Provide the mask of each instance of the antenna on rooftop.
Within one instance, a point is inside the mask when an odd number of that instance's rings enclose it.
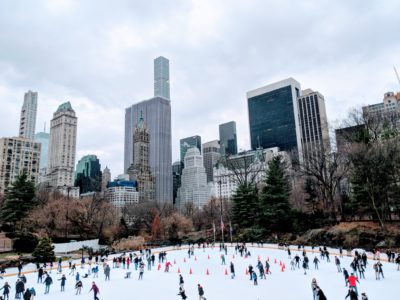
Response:
[[[400,83],[400,79],[399,75],[395,66],[394,67],[394,71],[397,78],[399,85]]]

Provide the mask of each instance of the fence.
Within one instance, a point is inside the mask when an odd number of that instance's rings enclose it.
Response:
[[[92,250],[99,250],[100,248],[99,242],[98,238],[93,240],[80,241],[65,243],[52,244],[55,246],[55,250],[54,248],[55,253],[67,253],[71,252],[76,251],[84,247],[89,247],[94,249]]]

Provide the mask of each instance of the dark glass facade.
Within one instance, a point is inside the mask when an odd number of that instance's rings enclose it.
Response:
[[[296,95],[292,95],[292,90],[290,85],[289,85],[248,99],[249,123],[250,127],[251,147],[254,151],[259,146],[263,148],[279,147],[280,150],[287,151],[291,150],[297,146],[295,119],[293,104],[293,100]]]
[[[236,127],[236,123],[233,121],[230,122],[222,124],[219,125],[219,131],[221,155],[233,155],[237,154],[237,142]]]

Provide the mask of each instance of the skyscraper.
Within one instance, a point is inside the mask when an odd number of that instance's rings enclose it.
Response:
[[[51,120],[50,133],[49,149],[47,177],[47,181],[51,187],[55,188],[67,186],[72,188],[74,181],[74,172],[76,152],[77,124],[77,118],[69,101],[60,105],[57,110],[53,115],[53,119]]]
[[[180,161],[177,161],[173,163],[172,168],[173,188],[173,202],[175,205],[178,194],[178,190],[181,185],[181,179],[182,165]]]
[[[129,175],[129,180],[137,182],[137,190],[139,193],[139,202],[143,202],[154,201],[155,180],[151,173],[150,168],[149,158],[150,154],[150,138],[143,118],[142,112],[135,130],[134,137],[134,153],[133,164],[129,167],[127,171]]]
[[[13,183],[17,177],[24,171],[27,175],[29,180],[36,184],[38,183],[40,159],[41,147],[40,143],[38,143],[32,140],[20,137],[14,137],[10,138],[0,138],[0,194],[4,194],[9,185]]]
[[[207,179],[205,169],[203,165],[203,160],[202,156],[197,148],[193,147],[188,150],[185,156],[184,164],[185,166],[182,171],[181,186],[178,191],[179,207],[184,210],[186,205],[192,205],[195,207],[200,208],[206,204],[210,198],[211,194],[211,187],[207,185]]]
[[[225,123],[219,125],[219,131],[221,155],[233,155],[237,154],[237,143],[236,126],[236,122],[233,121]]]
[[[310,89],[302,90],[302,95],[298,97],[299,114],[301,131],[301,140],[303,152],[303,156],[307,156],[320,151],[330,149],[328,124],[324,97],[319,92],[315,92]]]
[[[154,60],[154,97],[161,97],[170,100],[170,95],[169,72],[169,60],[161,56]]]
[[[92,192],[101,192],[101,182],[102,178],[101,167],[100,162],[96,155],[85,155],[79,160],[76,168],[75,185],[77,187],[79,187],[81,194]]]
[[[40,169],[39,173],[40,173],[39,179],[39,183],[41,183],[45,180],[45,176],[47,168],[48,160],[48,155],[49,137],[50,137],[49,133],[44,132],[40,132],[35,134],[35,136],[34,140],[39,143],[41,144],[41,148]]]
[[[111,174],[110,169],[106,166],[102,173],[102,186],[101,191],[104,192],[107,190],[107,185],[111,180]]]
[[[36,118],[37,112],[37,102],[38,94],[37,92],[33,92],[29,90],[24,96],[24,102],[21,110],[20,123],[19,136],[33,140],[35,135]]]
[[[212,182],[213,180],[213,169],[217,164],[220,158],[220,144],[218,140],[214,140],[203,144],[203,161],[207,176],[207,182]]]
[[[138,123],[138,116],[143,112],[143,117],[146,121],[147,129],[150,136],[150,162],[151,172],[155,179],[155,197],[156,201],[168,202],[172,203],[172,159],[171,136],[171,107],[169,97],[162,97],[158,96],[151,99],[142,101],[127,108],[125,112],[125,133],[124,166],[126,172],[133,162],[134,152],[133,142],[135,134],[134,130]],[[156,64],[160,62],[156,58],[155,62],[155,69],[157,69]],[[169,71],[162,71],[169,74]],[[155,87],[155,91],[159,89]]]
[[[196,147],[199,151],[201,154],[201,137],[197,135],[189,137],[185,138],[184,138],[180,140],[180,156],[182,165],[184,164],[184,160],[187,150],[193,147]]]
[[[301,141],[299,116],[297,101],[301,91],[300,84],[292,78],[290,78],[247,92],[250,134],[251,142],[251,148],[255,151],[258,147],[267,148],[279,147],[281,151],[289,151],[296,148],[301,154]]]

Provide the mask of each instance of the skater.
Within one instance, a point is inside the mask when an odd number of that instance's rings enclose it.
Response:
[[[94,300],[99,300],[99,297],[98,299],[97,294],[101,293],[100,292],[99,289],[95,283],[96,282],[92,282],[92,286],[90,290],[89,291],[90,294],[90,291],[93,291],[94,295]]]
[[[343,270],[343,274],[346,286],[345,284],[346,288],[348,285],[348,280],[349,276],[348,272],[344,267]]]
[[[378,268],[378,274],[382,276],[382,277],[384,280],[383,267],[382,263],[378,260],[377,264]]]
[[[183,299],[187,299],[187,297],[185,293],[185,291],[183,287],[180,287],[179,290],[178,296],[179,294],[182,298]]]
[[[308,274],[306,272],[307,267],[307,263],[304,259],[302,265],[304,271],[304,275]]]
[[[314,263],[314,267],[317,271],[318,269],[318,265],[320,261],[319,260],[316,255],[313,261]]]
[[[311,284],[311,286],[313,294],[313,300],[318,300],[316,299],[320,300],[317,297],[317,290],[318,286],[317,282],[315,278],[313,278]]]
[[[7,283],[9,282],[5,282],[4,286],[3,284],[3,287],[0,288],[0,290],[4,290],[3,293],[4,299],[8,299],[7,300],[9,299],[9,295],[11,288],[11,286]]]
[[[257,277],[256,272],[252,272],[252,276],[254,284],[254,285],[258,285]]]
[[[21,299],[22,293],[24,292],[25,288],[24,284],[21,280],[17,279],[16,286],[16,294],[15,298],[17,299]]]
[[[105,278],[106,282],[108,280],[110,280],[110,269],[109,265],[106,265],[105,269],[104,270]]]
[[[179,278],[179,287],[182,288],[183,288],[184,284],[184,280],[182,275],[180,273]]]
[[[31,300],[31,294],[29,289],[26,289],[24,294],[23,297],[24,300]]]
[[[221,258],[221,265],[226,265],[224,253],[223,255],[222,253]]]
[[[295,262],[295,268],[297,266],[300,270],[300,257],[296,254],[295,258],[294,256]]]
[[[41,266],[38,270],[38,278],[37,283],[40,283],[38,282],[42,283],[42,279],[43,275],[44,271],[43,273],[43,269]]]
[[[340,264],[341,264],[340,261],[340,260],[336,255],[335,258],[335,264],[337,267],[339,273],[343,272],[342,271]]]
[[[289,247],[288,247],[287,251],[288,255],[288,258],[291,259],[291,251]]]
[[[51,275],[47,275],[46,279],[44,280],[45,288],[45,294],[48,294],[50,289],[50,286],[53,282],[51,277],[49,276]]]
[[[81,294],[81,291],[83,287],[83,285],[82,281],[78,281],[75,285],[76,293],[76,295]]]
[[[361,300],[368,300],[368,298],[366,294],[365,293],[361,293]]]
[[[139,266],[139,276],[138,280],[142,280],[143,278],[144,269],[145,265],[142,261]]]
[[[358,296],[358,292],[356,284],[358,282],[359,284],[358,278],[353,274],[355,273],[350,273],[352,274],[348,277],[349,287],[353,289],[356,293]]]
[[[252,265],[249,265],[248,270],[250,278],[251,281],[252,279],[253,268]]]
[[[21,262],[19,263],[17,269],[18,267],[18,277],[22,276],[21,275],[22,269],[23,267]]]
[[[317,295],[316,299],[321,300],[327,300],[326,296],[325,295],[321,289],[317,286]]]
[[[232,263],[231,261],[230,266],[231,279],[234,279],[235,277],[235,270],[233,262]]]
[[[32,287],[28,290],[30,290],[31,296],[31,300],[35,300],[34,299],[36,295],[36,292],[34,288]]]
[[[62,275],[61,279],[57,279],[60,281],[61,281],[61,292],[65,291],[65,285],[66,279],[65,275]]]
[[[206,300],[206,298],[204,296],[204,291],[203,287],[199,284],[198,285],[198,290],[199,296],[199,300]]]
[[[351,288],[349,288],[348,293],[345,298],[346,300],[349,296],[350,298],[350,300],[358,300],[358,296],[356,292]]]
[[[75,280],[78,281],[80,280],[80,275],[78,271],[75,277]]]

